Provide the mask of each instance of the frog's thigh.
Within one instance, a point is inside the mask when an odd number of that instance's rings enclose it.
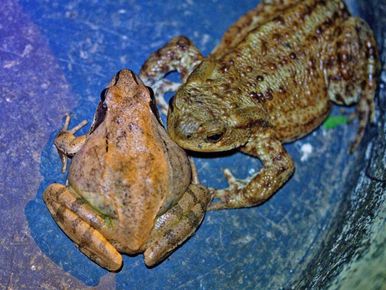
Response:
[[[256,141],[250,142],[242,149],[243,152],[257,157],[263,162],[263,167],[253,179],[242,188],[234,187],[229,190],[217,190],[214,197],[219,198],[219,201],[214,201],[209,207],[210,210],[215,210],[227,208],[238,208],[255,206],[265,201],[270,197],[287,181],[294,171],[294,164],[291,158],[288,154],[280,141],[272,137],[257,136]]]
[[[333,52],[325,56],[324,64],[326,68],[328,92],[329,98],[336,103],[342,105],[350,105],[358,102],[357,109],[358,115],[360,122],[357,135],[352,146],[356,147],[362,139],[368,120],[374,117],[374,98],[376,87],[376,78],[379,67],[376,44],[372,31],[364,21],[358,18],[351,17],[347,20],[336,30],[339,34],[327,50]]]
[[[202,186],[194,184],[191,184],[188,189],[183,195],[177,204],[157,219],[156,224],[151,234],[151,237],[144,253],[145,262],[147,266],[152,266],[158,263],[167,257],[170,252],[174,250],[177,246],[181,244],[193,234],[200,224],[204,217],[208,204],[210,200],[210,196],[207,189]]]
[[[116,271],[122,266],[122,257],[114,247],[108,242],[104,236],[89,223],[89,221],[83,219],[74,209],[79,209],[85,206],[80,200],[73,195],[73,193],[64,186],[60,184],[51,184],[45,191],[43,195],[44,200],[51,214],[62,230],[78,245],[79,249],[91,259],[101,266],[111,271]],[[101,223],[95,213],[87,212],[84,214],[95,223]]]

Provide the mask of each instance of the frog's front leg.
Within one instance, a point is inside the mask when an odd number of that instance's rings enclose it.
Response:
[[[82,197],[78,196],[70,189],[60,184],[51,184],[43,194],[43,198],[50,212],[54,219],[60,227],[78,246],[82,252],[99,265],[111,271],[116,271],[122,266],[122,257],[110,242],[106,239],[102,233],[112,231],[112,229],[108,229],[104,220]]]
[[[86,135],[78,136],[73,135],[87,124],[87,120],[84,120],[79,124],[70,130],[68,129],[70,122],[70,115],[66,114],[65,122],[63,127],[56,137],[54,143],[56,147],[62,162],[62,172],[66,172],[67,163],[67,159],[74,156],[80,149],[86,141]]]
[[[281,142],[274,137],[272,133],[256,134],[241,150],[246,153],[259,158],[263,164],[263,168],[244,186],[245,182],[239,182],[232,177],[229,173],[227,177],[230,182],[230,188],[214,191],[214,198],[220,199],[209,205],[209,210],[215,210],[229,208],[234,208],[251,207],[259,204],[265,201],[269,198],[287,181],[294,171],[294,164],[291,158],[286,151]]]
[[[167,114],[168,105],[164,98],[164,93],[171,91],[176,91],[180,85],[180,83],[174,83],[164,78],[169,72],[178,71],[181,75],[182,82],[185,82],[189,75],[198,64],[202,61],[203,57],[199,51],[189,39],[183,36],[178,36],[174,38],[164,46],[151,55],[143,65],[140,72],[140,77],[145,84],[153,89],[158,104],[160,105],[162,113]]]
[[[174,249],[185,241],[194,233],[201,223],[204,217],[208,205],[210,201],[210,196],[207,189],[200,185],[196,184],[191,184],[188,189],[183,195],[177,204],[158,218],[155,225],[145,251],[144,254],[145,264],[148,266],[152,266],[164,260]]]

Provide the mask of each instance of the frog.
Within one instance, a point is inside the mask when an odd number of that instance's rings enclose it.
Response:
[[[121,252],[132,256],[143,252],[145,264],[152,267],[164,260],[169,254],[192,235],[203,220],[210,198],[208,190],[199,183],[195,169],[188,158],[186,152],[170,139],[161,123],[150,91],[131,70],[123,69],[116,74],[102,94],[90,130],[84,135],[74,135],[88,122],[84,121],[69,130],[70,116],[66,115],[65,124],[56,137],[54,143],[62,158],[64,172],[68,157],[72,159],[68,174],[67,185],[56,183],[49,185],[43,193],[43,199],[53,218],[66,235],[75,242],[79,250],[100,266],[110,271],[118,271],[123,265]]]
[[[361,142],[368,123],[374,120],[374,100],[380,66],[378,51],[373,32],[367,23],[360,18],[351,16],[344,2],[339,0],[263,0],[228,29],[219,43],[206,58],[186,36],[177,36],[150,56],[143,64],[140,75],[144,82],[158,90],[155,94],[158,99],[162,99],[167,91],[176,92],[168,107],[164,107],[163,112],[167,111],[167,126],[170,137],[180,146],[191,151],[209,153],[239,150],[244,153],[260,159],[262,167],[257,173],[244,180],[234,178],[231,169],[223,170],[229,186],[222,189],[213,189],[213,199],[208,210],[250,207],[258,205],[266,201],[286,183],[294,173],[295,163],[283,145],[295,141],[315,131],[329,115],[332,105],[355,106],[358,119],[358,129],[349,151],[354,152]],[[181,82],[170,82],[166,76],[173,71],[180,73]],[[159,103],[168,105],[165,100]]]

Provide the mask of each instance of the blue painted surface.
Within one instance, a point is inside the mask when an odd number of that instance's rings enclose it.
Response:
[[[66,285],[77,287],[92,286],[125,289],[157,289],[161,288],[202,289],[228,288],[273,289],[284,287],[297,277],[318,248],[333,218],[342,196],[342,182],[349,173],[343,169],[355,161],[356,156],[348,156],[346,148],[353,135],[354,126],[341,126],[333,130],[319,130],[298,142],[286,147],[297,163],[297,170],[293,178],[268,202],[256,208],[215,212],[209,213],[197,233],[164,262],[153,269],[146,268],[141,255],[134,257],[124,256],[124,269],[112,276],[83,256],[54,223],[42,200],[42,192],[52,182],[65,182],[65,176],[60,173],[60,163],[52,141],[62,124],[64,112],[71,112],[74,124],[84,119],[91,120],[101,91],[113,75],[120,69],[127,67],[137,72],[147,56],[175,35],[183,34],[191,38],[206,55],[210,52],[228,26],[255,4],[253,0],[233,1],[173,1],[49,1],[5,0],[0,16],[1,96],[0,103],[1,139],[2,153],[0,166],[3,177],[0,210],[3,217],[0,223],[5,232],[3,240],[12,246],[0,249],[0,256],[7,259],[9,263],[2,261],[0,265],[4,275],[0,281],[0,285],[49,285],[54,288]],[[221,157],[208,157],[196,159],[202,183],[214,187],[227,186],[221,171],[228,166],[239,177],[244,178],[261,167],[258,160],[237,153]],[[301,146],[308,143],[312,145],[313,151],[307,160],[301,161]],[[18,247],[21,238],[23,247]]]

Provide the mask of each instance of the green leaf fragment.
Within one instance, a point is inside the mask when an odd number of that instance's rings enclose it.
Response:
[[[342,115],[338,115],[336,116],[329,116],[325,122],[323,123],[323,127],[326,129],[333,129],[341,125],[343,125],[348,123],[348,119],[346,116]]]

